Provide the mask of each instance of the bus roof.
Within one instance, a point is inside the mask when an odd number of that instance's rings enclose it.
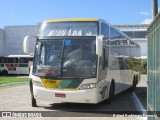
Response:
[[[88,21],[100,21],[100,19],[96,18],[64,18],[60,19],[56,19],[43,21],[48,23],[51,22],[61,22],[74,21],[83,21],[81,22],[85,21],[83,22]]]
[[[9,56],[5,56],[3,57],[14,58],[33,58],[33,56],[29,55],[7,55]]]

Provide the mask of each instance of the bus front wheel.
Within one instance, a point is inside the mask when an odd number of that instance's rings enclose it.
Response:
[[[114,97],[115,93],[115,83],[113,79],[110,85],[109,94],[109,98],[108,99],[103,102],[109,104],[110,104]]]
[[[33,84],[31,79],[30,82],[30,89],[31,95],[32,107],[38,107],[37,104],[35,97],[34,99],[33,88]]]
[[[109,94],[108,103],[111,103],[112,99],[113,100],[115,93],[115,85],[114,81],[112,81],[110,87]]]
[[[8,71],[6,70],[4,70],[0,73],[4,76],[8,75]]]

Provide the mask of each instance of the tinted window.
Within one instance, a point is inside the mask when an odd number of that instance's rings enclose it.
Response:
[[[25,59],[24,58],[20,58],[19,61],[19,63],[25,63]]]
[[[4,58],[4,63],[9,63],[9,59],[8,58]]]
[[[107,37],[108,35],[109,37],[109,26],[107,24],[103,23],[101,25],[101,34]]]

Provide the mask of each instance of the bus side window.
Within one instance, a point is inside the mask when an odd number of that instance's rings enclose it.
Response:
[[[18,58],[16,58],[16,62],[14,63],[18,63]]]
[[[1,63],[4,63],[4,58],[1,58]]]
[[[19,61],[19,63],[25,63],[24,58],[20,58]]]
[[[13,63],[16,63],[16,58],[13,58]]]
[[[9,62],[8,58],[4,58],[4,63],[9,63]]]
[[[33,58],[29,58],[29,61],[33,61]]]
[[[13,63],[13,58],[8,58],[9,62],[9,63]]]
[[[101,23],[101,35],[105,35],[103,36],[108,37],[109,35],[109,26],[107,24],[103,23]]]
[[[29,63],[27,62],[29,61],[27,57],[25,60],[24,58],[24,63]]]

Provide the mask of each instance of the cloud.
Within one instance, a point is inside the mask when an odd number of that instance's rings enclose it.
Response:
[[[138,13],[143,16],[147,16],[151,14],[150,12],[142,11]]]
[[[150,24],[152,21],[152,19],[146,19],[142,21],[141,24]]]

